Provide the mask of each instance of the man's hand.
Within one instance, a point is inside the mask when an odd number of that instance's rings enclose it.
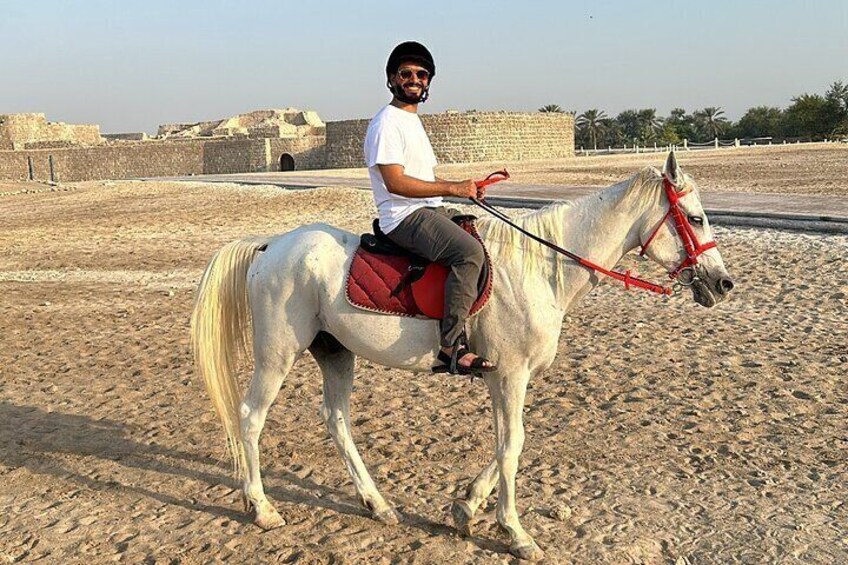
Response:
[[[450,185],[450,192],[453,197],[465,198],[482,197],[475,184],[472,180],[462,180],[464,181],[452,182]]]
[[[471,180],[458,181],[454,182],[436,178],[435,182],[425,181],[404,175],[405,171],[403,166],[395,164],[385,165],[378,165],[382,177],[387,188],[390,193],[412,198],[422,198],[436,196],[452,196],[462,198],[482,198],[486,189],[477,189],[475,182]]]

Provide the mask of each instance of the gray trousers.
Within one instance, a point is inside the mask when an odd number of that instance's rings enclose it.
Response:
[[[452,221],[452,217],[459,215],[458,211],[441,207],[436,208],[420,208],[405,218],[396,228],[386,235],[396,244],[431,261],[439,263],[450,269],[446,282],[445,294],[444,317],[441,322],[441,346],[446,347],[452,346],[464,331],[466,319],[478,293],[478,280],[485,261],[485,255],[482,245],[472,236]]]

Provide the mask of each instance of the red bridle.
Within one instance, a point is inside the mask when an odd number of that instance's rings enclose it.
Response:
[[[690,192],[678,192],[676,185],[664,174],[663,179],[663,187],[669,203],[669,209],[663,218],[642,246],[639,256],[644,256],[648,247],[669,217],[673,218],[675,230],[682,242],[687,256],[669,275],[671,279],[676,279],[681,272],[687,269],[693,269],[698,263],[698,257],[707,250],[717,247],[714,240],[701,245],[698,240],[690,223],[679,205],[679,200]]]

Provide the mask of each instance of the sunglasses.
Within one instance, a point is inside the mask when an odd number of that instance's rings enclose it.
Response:
[[[408,80],[415,76],[419,80],[424,81],[429,79],[430,75],[429,71],[422,69],[415,71],[411,69],[407,68],[403,68],[398,71],[398,76],[403,80]]]

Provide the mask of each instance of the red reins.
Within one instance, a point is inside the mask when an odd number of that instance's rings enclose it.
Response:
[[[586,268],[622,282],[628,290],[632,287],[641,288],[662,295],[672,295],[672,289],[631,275],[629,270],[623,273],[607,269],[539,237],[517,225],[507,216],[487,203],[484,198],[469,198],[472,202],[537,242],[571,259]],[[663,183],[670,207],[663,219],[642,247],[641,256],[645,251],[669,216],[674,218],[676,230],[682,241],[688,257],[668,276],[674,280],[680,272],[697,264],[697,257],[707,250],[717,246],[714,241],[703,245],[699,244],[692,228],[678,204],[679,199],[683,196],[675,190],[675,185],[664,175]],[[493,172],[483,180],[474,183],[479,189],[510,178],[507,170]]]
[[[490,174],[484,179],[480,181],[475,181],[475,185],[478,190],[498,182],[509,179],[510,177],[509,173],[504,169],[503,170],[494,172]]]

